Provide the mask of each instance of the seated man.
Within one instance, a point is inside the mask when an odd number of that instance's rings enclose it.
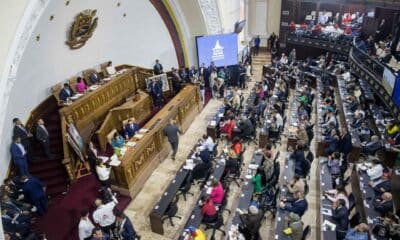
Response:
[[[88,75],[90,76],[88,77],[90,82],[92,83],[90,84],[98,84],[96,83],[100,82],[100,78],[98,74],[96,72],[92,72]]]
[[[378,150],[382,147],[381,141],[380,141],[378,136],[374,135],[373,134],[370,141],[366,143],[363,143],[361,144],[362,148],[362,152],[367,155],[373,155]]]
[[[392,186],[392,184],[389,178],[389,174],[388,172],[384,172],[380,179],[374,181],[370,181],[369,184],[369,186],[373,188],[376,196],[377,195],[378,196],[386,192],[391,192]]]
[[[345,240],[368,240],[368,238],[369,226],[365,223],[360,223],[352,229],[350,229],[348,230],[344,239]]]
[[[210,164],[211,162],[211,154],[209,150],[203,146],[200,146],[198,150],[200,151],[198,152],[200,153],[196,154],[196,157],[200,159],[203,163]]]
[[[304,197],[304,194],[300,192],[298,192],[294,194],[294,198],[290,199],[286,198],[282,199],[281,200],[279,205],[281,209],[287,210],[287,211],[297,213],[301,218],[305,212],[308,208],[308,203]]]
[[[127,123],[124,127],[124,129],[125,139],[128,140],[134,136],[139,130],[139,126],[136,122],[135,118],[130,118]]]
[[[381,195],[381,196],[376,197],[373,202],[374,209],[378,212],[383,216],[387,214],[389,212],[393,212],[393,205],[392,194],[388,192],[386,192]]]
[[[254,132],[254,127],[250,120],[247,118],[243,118],[239,125],[239,128],[241,132],[240,136],[243,140],[243,138],[248,138],[252,136],[253,136]]]
[[[261,226],[261,222],[263,218],[264,214],[262,210],[251,204],[248,210],[248,213],[245,213],[240,210],[239,212],[240,214],[240,219],[242,223],[242,224],[239,228],[241,232],[245,235],[246,239],[259,239],[259,229]]]
[[[214,148],[215,144],[211,136],[207,136],[205,133],[202,138],[202,146],[203,146],[207,149],[208,149],[209,152],[212,153],[214,152]]]
[[[65,102],[67,102],[68,99],[73,96],[73,92],[68,83],[64,83],[64,85],[59,94],[59,96],[60,100],[61,100]]]

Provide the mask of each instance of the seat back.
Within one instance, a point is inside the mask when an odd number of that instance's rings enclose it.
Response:
[[[77,80],[78,76],[74,76],[68,79],[68,83],[73,92],[75,93],[77,92],[76,89]]]
[[[59,83],[55,84],[55,85],[51,87],[51,90],[53,95],[56,99],[58,104],[61,105],[62,101],[59,97],[61,91],[63,86],[62,85],[61,83]]]
[[[353,208],[354,208],[356,204],[356,200],[354,194],[352,193],[350,193],[348,197],[349,203],[349,212],[351,212]]]
[[[302,240],[306,240],[310,234],[311,233],[311,229],[310,225],[307,225],[303,231]]]
[[[360,224],[361,220],[360,213],[358,212],[357,211],[349,221],[351,227],[353,228],[357,225]]]
[[[109,144],[111,145],[112,140],[114,136],[117,131],[118,130],[114,129],[108,134],[107,135],[107,139]]]

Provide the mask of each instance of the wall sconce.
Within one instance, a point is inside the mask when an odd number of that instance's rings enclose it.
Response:
[[[52,21],[54,19],[54,15],[51,15],[50,17],[50,21]]]
[[[66,1],[65,4],[67,7],[69,5],[70,1]]]
[[[36,41],[39,41],[40,39],[40,35],[39,33],[36,37]]]
[[[117,7],[120,7],[121,5],[121,3],[119,1],[117,4]]]
[[[126,17],[126,13],[125,14],[124,12],[123,17]]]

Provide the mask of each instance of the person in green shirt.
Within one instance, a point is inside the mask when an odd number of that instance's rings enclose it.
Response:
[[[256,193],[260,193],[266,185],[266,176],[263,168],[261,167],[260,166],[257,170],[256,174],[252,179],[252,181],[254,185],[254,192]]]
[[[308,98],[306,94],[304,93],[302,93],[300,97],[299,95],[298,101],[304,105],[307,105],[308,103]]]

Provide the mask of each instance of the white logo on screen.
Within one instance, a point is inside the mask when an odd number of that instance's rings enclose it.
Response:
[[[219,60],[223,60],[224,58],[224,54],[223,49],[225,48],[221,46],[219,42],[219,40],[217,40],[215,45],[213,49],[211,50],[213,50],[212,59],[214,61]]]

